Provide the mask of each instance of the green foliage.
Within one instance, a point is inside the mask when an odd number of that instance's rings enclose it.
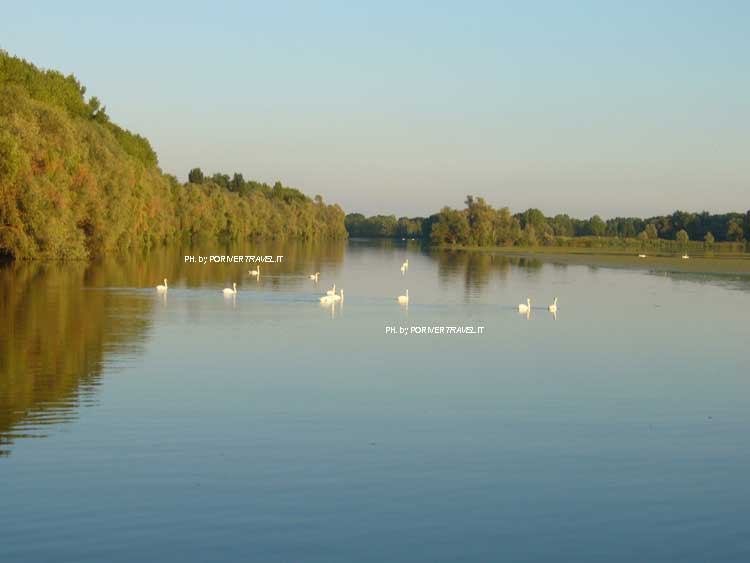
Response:
[[[440,212],[438,220],[432,227],[431,239],[433,243],[440,244],[469,244],[471,239],[471,230],[466,211],[452,209],[448,207],[444,207]]]
[[[750,224],[750,210],[746,214],[732,213],[713,215],[706,212],[692,213],[677,211],[670,215],[644,219],[632,217],[604,220],[596,214],[587,220],[576,219],[563,214],[547,218],[540,210],[532,208],[512,216],[507,208],[493,209],[482,197],[467,196],[465,209],[457,210],[446,207],[439,213],[427,218],[399,219],[398,228],[392,228],[394,216],[367,217],[357,213],[347,214],[346,227],[351,236],[405,237],[403,225],[414,225],[409,232],[416,232],[416,225],[421,225],[422,237],[436,244],[470,246],[551,246],[577,248],[637,249],[670,252],[684,251],[693,246],[690,240],[703,241],[710,246],[720,242],[726,251],[744,251]],[[714,239],[714,232],[723,233]]]
[[[157,155],[146,138],[122,128],[106,120],[105,125],[110,130],[117,141],[126,153],[138,160],[147,167],[156,166],[158,163]]]
[[[534,208],[531,208],[518,215],[522,229],[526,229],[531,226],[536,231],[543,232],[548,226],[547,220],[543,213],[538,209]]]
[[[72,76],[66,77],[53,71],[42,71],[24,61],[0,51],[0,254],[27,259],[81,259],[94,255],[152,245],[179,237],[220,237],[233,240],[242,237],[345,237],[344,214],[338,205],[324,205],[321,198],[314,202],[296,189],[248,182],[241,176],[213,175],[218,180],[205,182],[199,169],[191,170],[191,179],[203,182],[181,185],[175,177],[163,174],[158,168],[156,155],[146,139],[111,123],[98,99],[83,100],[85,90]]]
[[[742,223],[742,220],[738,218],[733,218],[729,223],[727,227],[727,232],[726,236],[727,240],[732,241],[739,242],[744,241],[744,235]]]
[[[57,71],[40,69],[22,59],[11,56],[0,50],[0,88],[7,92],[6,87],[19,86],[29,98],[63,110],[68,116],[93,121],[109,129],[126,153],[141,161],[146,166],[157,165],[157,157],[148,140],[141,136],[130,132],[110,122],[105,109],[96,97],[91,97],[87,103],[84,97],[86,89],[71,75],[66,77]]]
[[[594,215],[589,219],[588,224],[588,235],[600,237],[605,235],[607,230],[607,226],[599,215]]]
[[[198,184],[202,184],[204,181],[204,174],[200,168],[194,168],[189,171],[188,178],[188,183]]]
[[[552,219],[551,224],[555,236],[571,237],[575,235],[575,230],[574,223],[568,215],[564,214],[558,214]]]
[[[689,236],[687,232],[683,228],[676,234],[676,240],[680,246],[683,250],[687,248],[689,240]]]
[[[367,218],[360,214],[351,214],[346,216],[345,222],[346,228],[350,236],[369,237],[392,238],[398,236],[398,221],[394,215],[379,215]]]
[[[422,236],[423,220],[420,218],[416,218],[400,217],[396,229],[396,236],[402,238],[418,238]]]

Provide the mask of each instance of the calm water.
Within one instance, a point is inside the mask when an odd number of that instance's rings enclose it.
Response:
[[[725,562],[750,560],[750,417],[747,361],[750,296],[748,281],[559,265],[473,253],[424,251],[414,245],[355,241],[320,246],[296,244],[232,248],[173,249],[90,265],[14,264],[0,270],[0,562],[12,562],[427,561]],[[247,266],[184,264],[183,254],[284,254],[285,263],[262,267],[260,280],[250,279]],[[386,326],[485,326],[483,335],[389,335]],[[344,306],[321,308],[317,297],[334,282],[345,290]],[[529,319],[515,310],[528,294],[534,307]],[[151,289],[166,276],[171,286],[165,299]],[[218,291],[238,281],[239,295],[226,300]],[[412,299],[407,311],[394,301],[408,287]],[[545,309],[556,295],[560,299],[557,320]],[[403,278],[398,267],[407,256],[411,267]],[[305,277],[320,270],[318,285]]]

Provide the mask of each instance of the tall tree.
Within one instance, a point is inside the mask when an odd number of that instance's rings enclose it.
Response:
[[[733,219],[728,223],[727,230],[727,240],[735,242],[740,242],[744,240],[742,224],[740,219]]]
[[[188,182],[195,184],[203,184],[204,180],[204,175],[202,171],[199,167],[197,167],[190,170],[188,176]]]
[[[686,250],[689,240],[689,235],[685,229],[681,229],[676,236],[677,241],[680,246],[681,250]]]
[[[606,225],[599,215],[595,215],[590,218],[589,223],[588,229],[590,235],[600,237],[605,235],[606,229]]]
[[[241,173],[235,172],[230,182],[230,190],[232,191],[239,192],[245,185],[245,181]]]

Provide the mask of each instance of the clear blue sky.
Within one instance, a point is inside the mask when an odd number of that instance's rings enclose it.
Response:
[[[493,205],[509,205],[514,212],[534,205],[548,214],[564,211],[577,216],[649,215],[676,209],[721,211],[750,209],[750,2],[424,2],[243,2],[14,2],[2,6],[0,47],[43,67],[74,73],[106,106],[114,121],[151,139],[164,170],[184,179],[190,167],[199,166],[206,172],[239,170],[248,178],[282,182],[342,204],[347,211],[426,214],[446,204],[460,207],[467,193],[482,195]]]

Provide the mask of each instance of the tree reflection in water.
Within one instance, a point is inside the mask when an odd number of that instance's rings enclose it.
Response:
[[[22,437],[43,437],[51,426],[75,420],[82,406],[96,404],[98,387],[105,368],[110,372],[120,363],[140,353],[146,340],[155,310],[167,307],[167,295],[158,296],[151,290],[167,276],[171,287],[194,288],[218,286],[228,280],[242,280],[247,264],[213,264],[209,267],[185,263],[185,255],[237,255],[284,256],[284,261],[273,265],[273,275],[264,280],[270,289],[286,274],[286,283],[297,278],[301,287],[310,283],[302,273],[321,270],[336,272],[343,261],[345,241],[280,241],[260,243],[175,245],[98,261],[63,263],[13,262],[0,264],[0,455],[8,455],[15,440]]]

